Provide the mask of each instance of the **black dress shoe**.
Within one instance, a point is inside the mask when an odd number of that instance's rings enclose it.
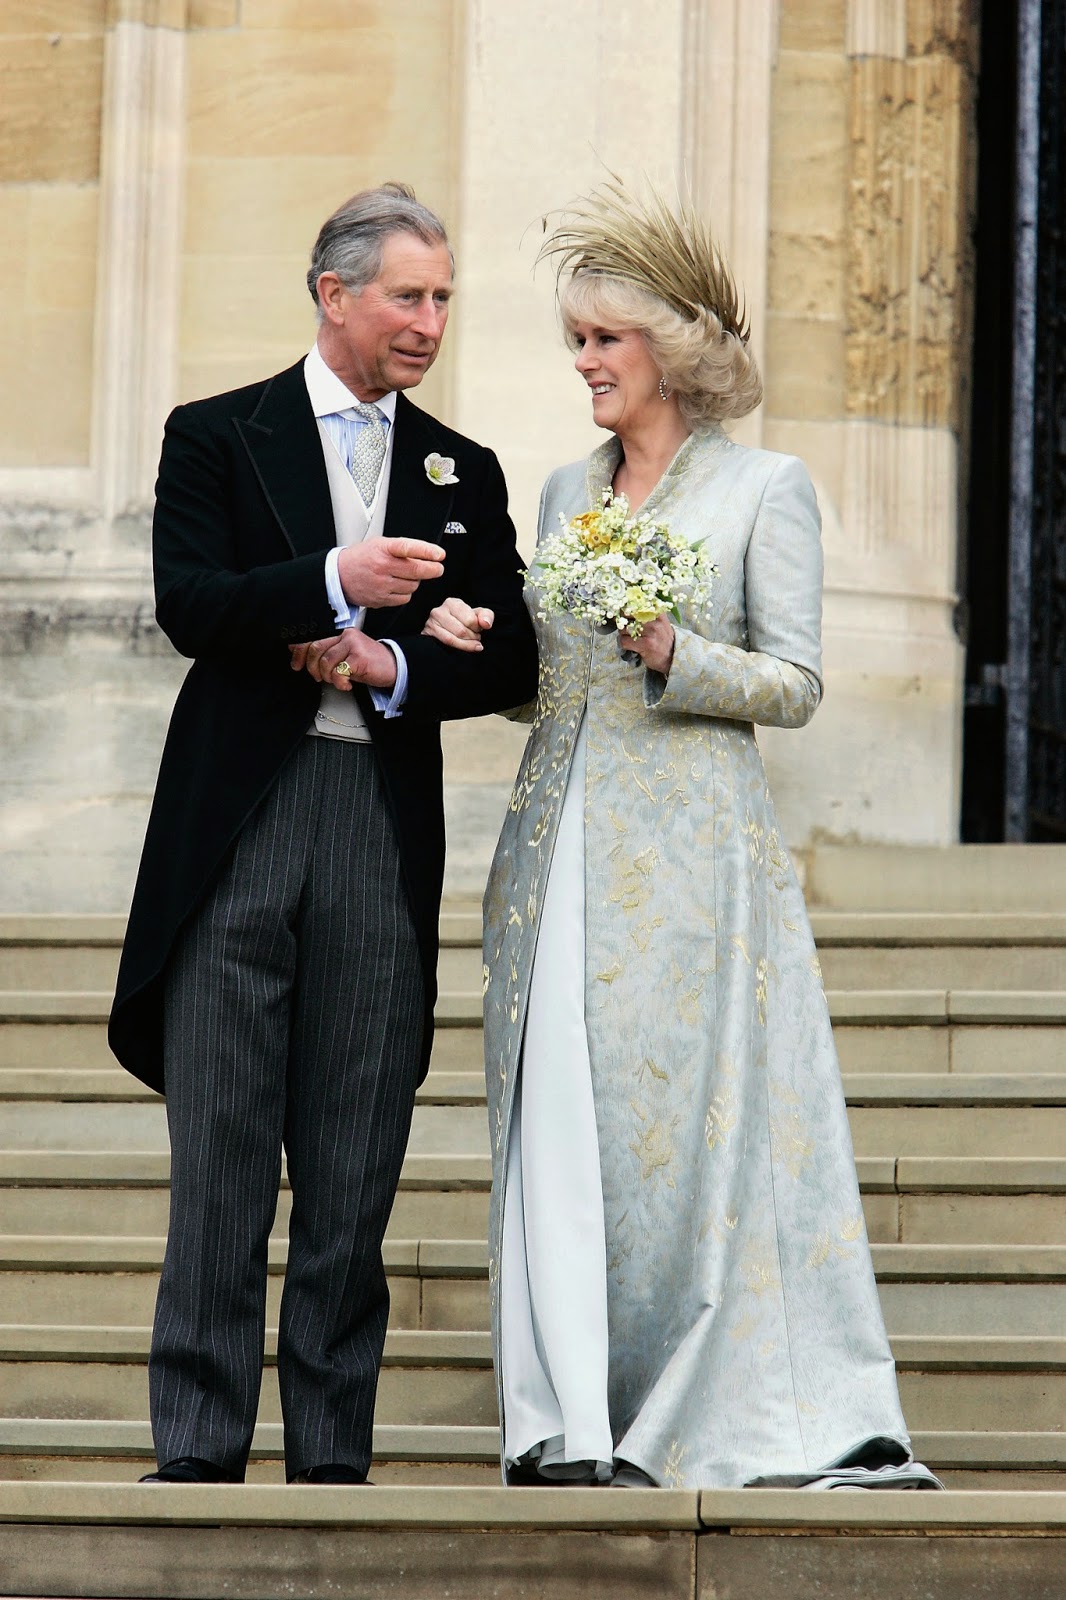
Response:
[[[550,1480],[539,1473],[534,1463],[521,1462],[507,1466],[505,1470],[505,1481],[507,1486],[530,1487],[552,1487]]]
[[[140,1478],[140,1483],[236,1483],[240,1481],[238,1477],[207,1460],[191,1457],[182,1457],[164,1464],[154,1472]]]
[[[372,1486],[369,1479],[350,1466],[340,1463],[328,1463],[300,1470],[288,1481],[293,1484],[327,1485]]]

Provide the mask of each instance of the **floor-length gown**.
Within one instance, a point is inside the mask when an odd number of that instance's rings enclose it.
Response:
[[[737,446],[713,429],[690,437],[643,508],[693,540],[707,537],[718,572],[708,610],[683,617],[668,678],[624,662],[613,639],[569,618],[540,616],[534,562],[528,594],[541,648],[541,682],[534,722],[485,894],[486,1062],[494,1167],[489,1269],[505,1465],[562,1477],[630,1464],[657,1484],[729,1487],[752,1483],[936,1484],[912,1459],[870,1261],[830,1021],[803,899],[776,826],[752,724],[801,725],[820,700],[820,555],[814,491],[799,461]],[[541,531],[595,503],[619,459],[613,440],[584,463],[554,473],[542,498]]]

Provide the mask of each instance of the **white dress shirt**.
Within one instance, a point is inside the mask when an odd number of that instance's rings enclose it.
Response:
[[[348,474],[351,469],[353,439],[358,428],[372,425],[353,414],[353,408],[362,403],[325,362],[316,344],[305,359],[304,378],[313,412],[324,434],[323,451],[334,449]],[[350,605],[344,594],[339,575],[339,557],[344,542],[339,540],[325,557],[324,574],[327,594],[338,629],[362,628],[367,608]],[[391,391],[374,403],[381,413],[387,432],[387,446],[373,503],[365,509],[371,528],[382,521],[390,478],[397,393]],[[406,659],[400,646],[392,639],[382,639],[396,660],[397,677],[391,691],[369,686],[374,706],[388,717],[399,716],[406,698],[408,675]]]

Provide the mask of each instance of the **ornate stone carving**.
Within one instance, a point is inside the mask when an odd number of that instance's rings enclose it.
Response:
[[[849,247],[846,318],[847,414],[907,424],[956,427],[968,267],[966,214],[970,81],[958,61],[941,55],[906,61],[868,57],[852,61],[850,84]]]

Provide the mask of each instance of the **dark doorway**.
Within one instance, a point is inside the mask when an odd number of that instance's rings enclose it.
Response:
[[[985,0],[982,6],[977,123],[976,265],[967,530],[960,589],[965,598],[966,646],[961,837],[968,842],[998,842],[1004,838],[1005,812],[1007,611],[1010,489],[1010,461],[1014,271],[1017,0]]]
[[[960,586],[965,598],[967,652],[961,833],[964,841],[1066,840],[1066,226],[1066,0],[984,0],[977,119],[978,147],[975,311],[967,532]]]

